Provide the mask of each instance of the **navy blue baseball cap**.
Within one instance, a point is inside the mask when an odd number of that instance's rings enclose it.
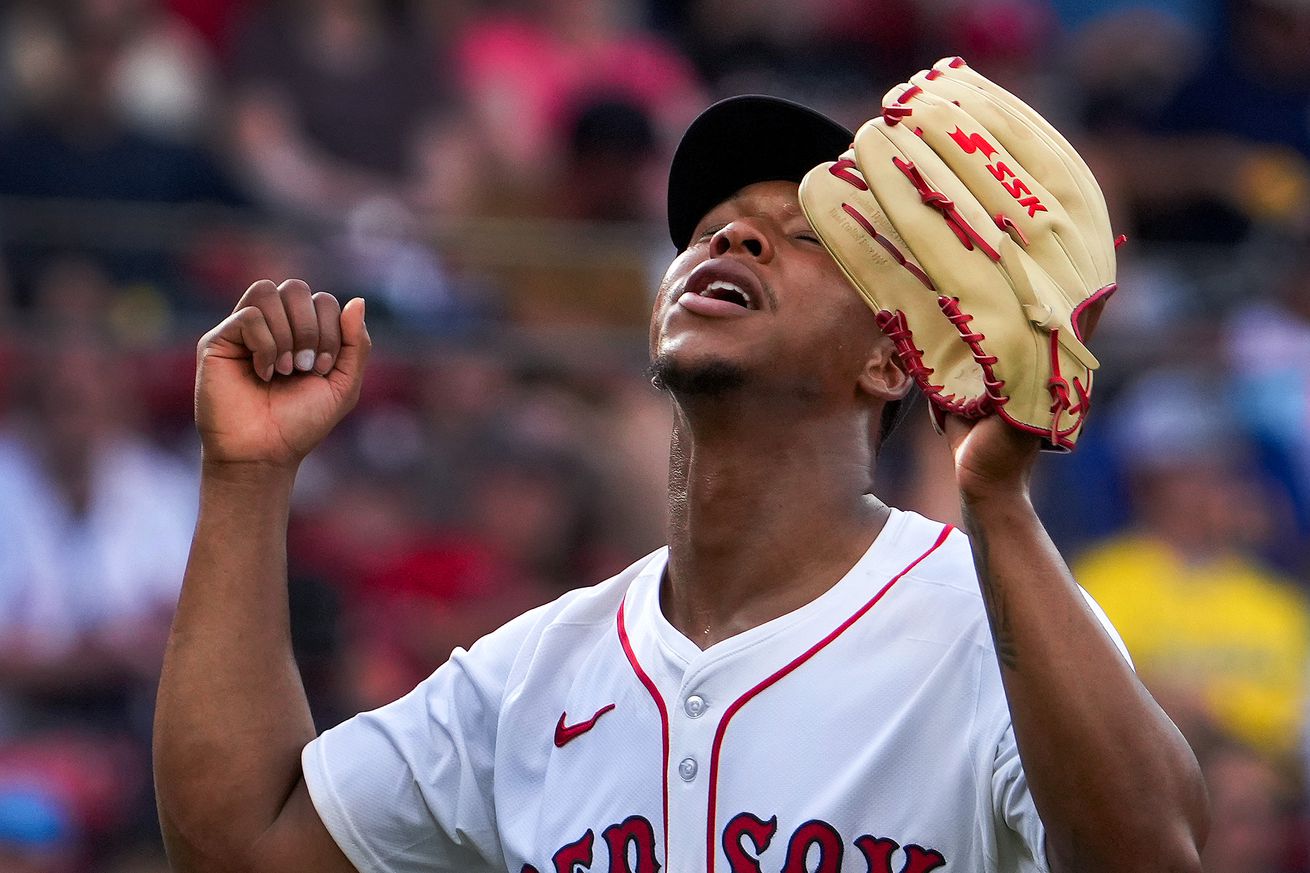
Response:
[[[837,159],[853,142],[853,132],[826,116],[801,104],[780,98],[760,95],[743,95],[719,101],[700,114],[685,131],[671,163],[668,188],[668,220],[671,239],[679,251],[687,247],[696,226],[707,212],[747,185],[763,181],[782,180],[799,182],[813,166]]]

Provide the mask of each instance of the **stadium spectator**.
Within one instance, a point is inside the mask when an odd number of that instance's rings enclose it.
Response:
[[[1230,313],[1224,337],[1225,351],[1235,384],[1236,408],[1246,427],[1256,438],[1265,466],[1285,479],[1296,500],[1301,537],[1291,539],[1281,557],[1298,570],[1310,565],[1310,553],[1305,544],[1306,531],[1310,531],[1310,410],[1310,251],[1305,240],[1293,239],[1265,258],[1265,295],[1246,298]]]
[[[422,39],[405,7],[374,0],[279,0],[254,10],[233,46],[232,70],[234,97],[230,138],[251,195],[284,212],[334,219],[360,202],[377,197],[398,197],[406,179],[413,173],[419,133],[441,104],[439,70],[433,48]]]
[[[132,391],[123,359],[92,333],[63,331],[48,333],[28,356],[18,402],[0,434],[0,551],[0,707],[13,733],[46,728],[70,718],[116,731],[145,731],[139,706],[155,679],[195,515],[194,476],[187,466],[157,448],[133,428],[130,416]]]
[[[620,99],[646,112],[660,133],[680,129],[705,100],[693,66],[671,44],[635,26],[636,8],[626,0],[532,0],[523,12],[494,12],[473,18],[453,45],[457,79],[483,130],[483,139],[491,146],[494,164],[504,164],[512,178],[504,181],[531,187],[559,172],[571,118],[583,104],[600,99]]]
[[[1,57],[11,86],[9,116],[0,131],[0,197],[22,198],[26,208],[6,210],[4,257],[19,305],[29,302],[35,274],[49,257],[71,247],[104,247],[103,254],[115,278],[144,281],[168,288],[178,273],[176,258],[128,227],[111,226],[107,215],[123,216],[122,204],[236,204],[243,201],[226,172],[204,146],[159,137],[161,125],[180,135],[186,114],[203,115],[208,109],[193,104],[203,93],[181,95],[182,110],[167,93],[156,102],[146,92],[162,79],[184,93],[193,89],[173,76],[167,54],[153,55],[148,41],[136,41],[128,4],[104,20],[95,13],[98,5],[87,0],[67,7],[51,4],[19,4],[9,9],[3,20],[10,50]],[[39,220],[30,203],[41,200],[71,201],[66,207],[82,220]],[[108,229],[127,234],[116,246],[104,246]],[[97,211],[83,201],[105,201],[110,212]]]
[[[1302,727],[1310,649],[1310,612],[1304,591],[1266,567],[1256,556],[1256,549],[1278,527],[1279,498],[1249,467],[1249,451],[1209,377],[1197,373],[1148,373],[1121,398],[1114,442],[1126,471],[1134,519],[1128,529],[1092,548],[1073,564],[1075,576],[1105,609],[1119,630],[1144,682],[1189,737],[1215,726],[1268,755],[1291,761]]]
[[[1310,8],[1300,0],[1233,0],[1225,6],[1224,24],[1209,45],[1197,52],[1195,30],[1180,29],[1178,18],[1158,18],[1164,26],[1146,27],[1150,20],[1128,19],[1137,29],[1128,49],[1106,53],[1105,32],[1090,32],[1103,38],[1071,53],[1084,67],[1076,76],[1089,91],[1090,124],[1099,136],[1096,167],[1104,170],[1103,185],[1134,225],[1119,227],[1142,238],[1220,244],[1243,237],[1261,223],[1281,228],[1310,226],[1310,126],[1304,122],[1310,107]]]
[[[1292,814],[1295,790],[1286,773],[1266,758],[1238,743],[1220,740],[1208,748],[1200,749],[1199,756],[1210,799],[1212,827],[1201,859],[1204,873],[1286,873],[1305,869],[1305,858],[1296,858],[1296,821]]]

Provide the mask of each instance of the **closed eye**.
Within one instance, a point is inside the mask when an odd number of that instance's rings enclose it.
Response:
[[[795,236],[796,239],[817,244],[821,244],[821,240],[814,233],[802,233]]]

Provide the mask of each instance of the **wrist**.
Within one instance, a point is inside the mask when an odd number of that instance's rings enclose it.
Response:
[[[206,457],[202,452],[201,474],[202,484],[248,491],[291,491],[300,462],[246,461],[222,460]]]
[[[993,512],[1035,512],[1027,482],[1018,480],[1017,482],[994,482],[960,489],[961,505],[965,512],[972,515]]]

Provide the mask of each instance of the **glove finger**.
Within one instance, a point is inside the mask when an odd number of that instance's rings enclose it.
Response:
[[[968,186],[923,139],[903,124],[889,125],[881,117],[862,126],[855,139],[856,162],[890,221],[944,297],[939,302],[957,340],[970,350],[967,357],[957,349],[934,359],[944,394],[964,397],[979,391],[991,397],[993,410],[1021,428],[1043,433],[1051,420],[1047,391],[1029,386],[1034,376],[1046,372],[1085,373],[1085,366],[1096,367],[1095,358],[1079,343],[1070,327],[1071,306],[1065,303],[1057,282],[1017,242],[998,228]],[[928,338],[937,330],[929,313],[907,313],[918,338]],[[1033,332],[1001,328],[989,338],[989,330],[1028,320],[1043,328]]]
[[[966,316],[957,309],[960,296],[994,300],[1018,322],[1026,316],[1001,265],[1000,247],[1017,245],[990,221],[983,206],[928,145],[903,126],[889,125],[879,118],[865,124],[856,135],[855,158],[884,214],[938,289],[938,299],[931,305],[904,306],[907,319],[916,332],[915,337],[938,368],[933,381],[943,388],[936,402],[952,408],[959,403],[984,403],[983,412],[991,411],[990,401],[1000,400],[999,385],[988,369],[996,358],[983,352]]]
[[[879,117],[861,127],[855,138],[855,160],[889,220],[941,292],[953,295],[983,274],[1005,280],[999,268],[1001,239],[1009,239],[995,224],[984,207],[964,183],[924,141],[901,125],[888,125]]]
[[[911,85],[899,95],[916,104],[945,101],[989,130],[991,140],[1017,160],[1030,180],[1039,179],[1053,197],[1042,201],[1053,211],[1057,204],[1064,208],[1067,219],[1056,230],[1061,245],[1081,274],[1081,284],[1071,284],[1058,268],[1063,260],[1037,248],[1028,248],[1037,264],[1022,260],[1007,265],[1007,272],[1023,298],[1029,291],[1045,302],[1063,298],[1073,309],[1045,322],[1033,320],[1045,329],[1058,328],[1058,340],[1067,373],[1073,367],[1097,368],[1098,361],[1084,343],[1084,316],[1097,311],[1114,290],[1115,260],[1114,242],[1104,198],[1096,181],[1083,159],[1061,134],[1026,103],[967,66],[959,57],[942,59],[934,67],[911,78]],[[1092,374],[1087,373],[1087,388]]]
[[[1113,281],[1115,259],[1108,212],[1102,193],[1085,161],[1060,133],[1024,102],[954,58],[941,60],[930,70],[912,77],[912,82],[924,91],[959,105],[991,131],[1002,146],[1032,174],[1040,175],[1047,188],[1066,209],[1082,229],[1095,270],[1092,289]]]
[[[854,152],[849,150],[837,162],[818,165],[802,179],[799,199],[806,216],[844,273],[874,311],[881,329],[892,339],[910,375],[932,401],[960,415],[975,417],[990,409],[983,370],[960,341],[959,333],[946,323],[940,307],[938,290],[888,217],[880,201],[854,163]],[[939,373],[924,364],[924,360],[951,362],[948,373]],[[941,324],[939,328],[912,335],[907,324]],[[946,383],[953,387],[943,394]]]
[[[807,173],[800,184],[800,201],[807,218],[848,278],[876,313],[884,308],[883,300],[928,293],[935,300],[936,292],[926,274],[909,253],[909,248],[883,214],[853,159],[853,150],[848,150],[837,161],[819,165]],[[888,285],[863,281],[860,277],[868,269],[876,270]]]
[[[1036,145],[1059,150],[1068,160],[1071,175],[1082,190],[1089,210],[1098,214],[1108,232],[1109,218],[1103,197],[1090,169],[1077,151],[1059,131],[1024,101],[971,68],[961,57],[939,59],[932,69],[919,74],[917,84],[929,91],[944,96],[942,89],[952,89],[955,93],[947,99],[959,99],[969,111],[993,112],[1015,124],[1018,143],[1034,136]],[[998,124],[991,128],[1002,136],[1007,126]]]
[[[1000,139],[965,110],[951,102],[909,86],[899,92],[894,88],[887,100],[897,99],[893,105],[911,109],[912,117],[905,125],[924,141],[977,198],[998,228],[1011,234],[1057,281],[1049,288],[1066,289],[1054,299],[1045,301],[1054,311],[1065,312],[1073,309],[1096,285],[1095,266],[1081,235],[1061,201],[1037,181],[1038,174],[1032,173],[1000,144]]]

